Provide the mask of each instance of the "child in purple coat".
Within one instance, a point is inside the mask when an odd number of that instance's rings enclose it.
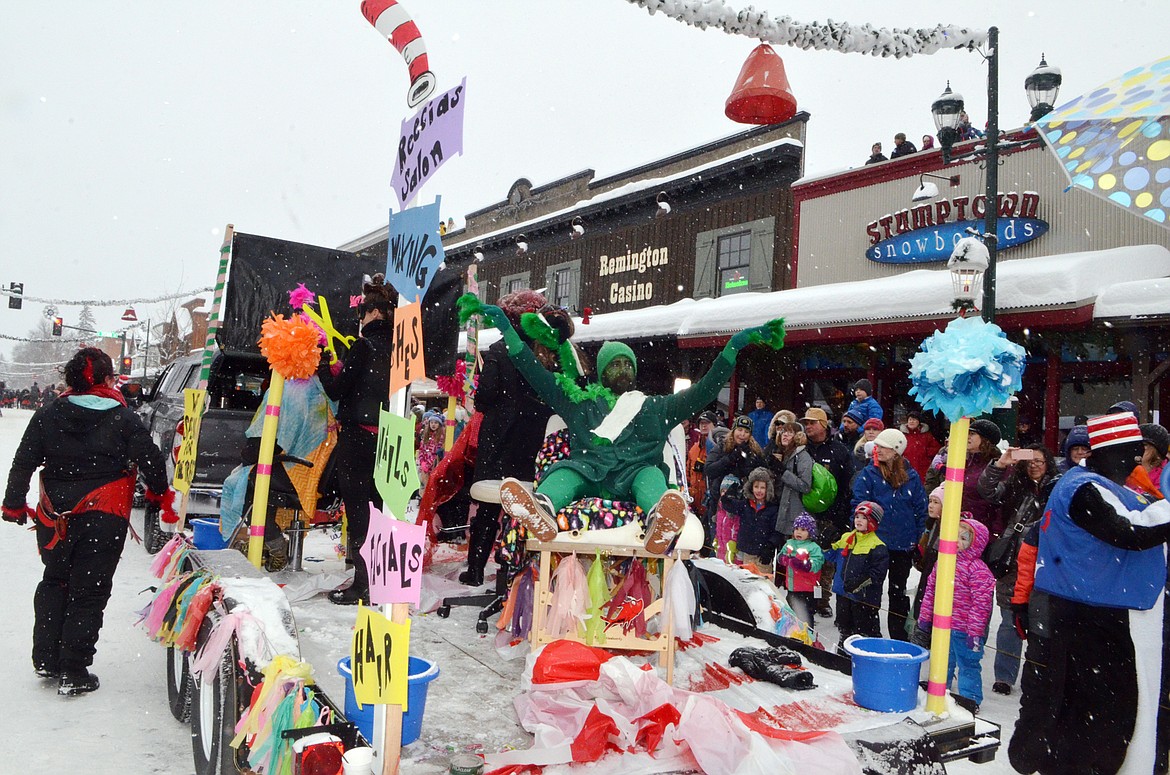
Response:
[[[971,700],[977,709],[983,698],[981,669],[980,664],[984,642],[994,602],[995,578],[981,557],[989,539],[988,527],[964,512],[959,529],[959,549],[956,560],[953,607],[947,684],[958,667],[958,694]],[[937,566],[937,562],[929,577],[918,620],[918,641],[929,638],[933,615]]]

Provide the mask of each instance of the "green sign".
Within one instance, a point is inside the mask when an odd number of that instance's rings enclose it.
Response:
[[[380,409],[380,415],[374,474],[376,487],[384,502],[384,511],[397,519],[404,520],[409,499],[419,489],[420,481],[417,474],[414,441],[414,421]]]

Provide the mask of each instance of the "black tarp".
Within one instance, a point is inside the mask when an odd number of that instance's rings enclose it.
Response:
[[[357,327],[356,314],[349,306],[350,296],[360,294],[363,274],[371,275],[385,268],[374,260],[343,251],[236,232],[233,239],[229,277],[217,341],[223,352],[235,353],[240,352],[259,353],[258,341],[263,321],[272,313],[288,315],[292,312],[288,302],[288,293],[302,283],[313,292],[326,298],[334,324],[342,333],[355,334]]]
[[[349,305],[350,296],[360,294],[363,276],[385,271],[385,248],[354,253],[236,232],[233,241],[228,282],[217,342],[224,352],[259,353],[258,340],[263,321],[272,313],[289,315],[288,293],[302,283],[313,292],[326,297],[335,327],[344,334],[355,334],[357,329],[356,315]],[[460,266],[450,265],[438,272],[423,301],[424,356],[429,376],[453,374],[458,338],[458,324],[455,303],[463,288],[463,278],[468,260]]]

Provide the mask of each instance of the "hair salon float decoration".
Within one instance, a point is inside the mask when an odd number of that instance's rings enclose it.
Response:
[[[279,611],[278,598],[288,607],[282,591],[267,579],[223,578],[202,569],[186,571],[193,546],[187,537],[181,534],[172,538],[151,564],[151,572],[163,581],[149,605],[140,612],[139,622],[154,641],[193,655],[190,661],[191,674],[197,678],[216,674],[233,640],[240,663],[245,666],[253,689],[249,704],[236,726],[232,748],[246,745],[248,766],[256,773],[291,773],[296,754],[283,732],[322,725],[334,720],[329,706],[317,701],[311,667],[298,659],[299,649],[294,635],[287,632],[280,621],[271,621],[261,611]],[[200,645],[199,637],[207,617],[214,610],[214,623]]]
[[[1010,341],[999,327],[976,318],[958,318],[926,339],[910,362],[911,394],[915,396],[923,408],[942,413],[951,421],[936,574],[936,587],[926,710],[940,715],[946,711],[947,666],[948,662],[959,522],[970,417],[978,416],[1006,403],[1021,387],[1026,354],[1024,348]]]

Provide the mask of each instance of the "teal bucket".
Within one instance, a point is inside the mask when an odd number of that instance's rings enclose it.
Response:
[[[929,656],[929,651],[917,645],[908,642],[875,638],[860,638],[855,636],[845,640],[844,649],[851,657],[854,702],[863,707],[880,712],[908,712],[917,706],[920,666]]]
[[[422,658],[411,656],[409,662],[407,712],[403,714],[402,725],[401,745],[407,745],[417,740],[420,736],[429,683],[439,676],[440,671],[437,665]],[[346,718],[355,724],[367,742],[373,742],[374,705],[366,704],[359,708],[354,691],[350,658],[346,657],[338,662],[338,671],[345,679],[345,691],[344,710]]]
[[[221,550],[228,548],[228,541],[221,536],[220,529],[220,520],[211,518],[199,518],[191,520],[194,534],[193,538],[195,547],[201,550]]]

